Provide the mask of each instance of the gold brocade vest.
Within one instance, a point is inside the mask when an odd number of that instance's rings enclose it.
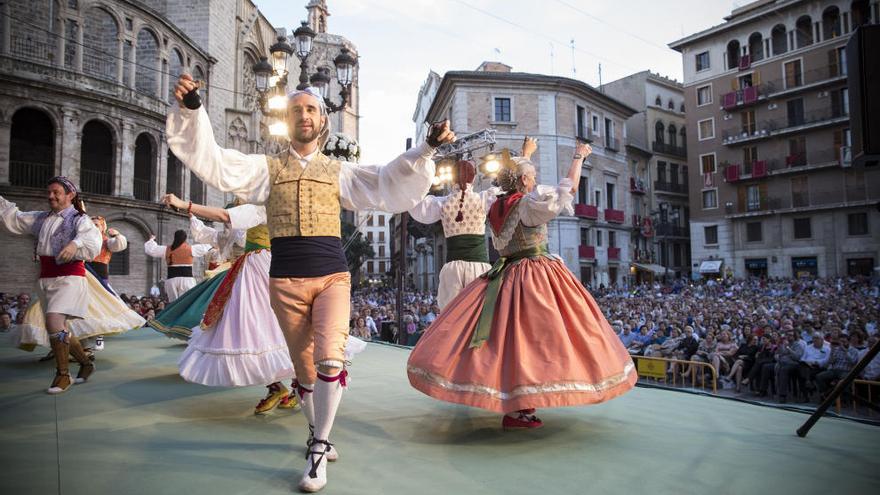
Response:
[[[304,169],[299,160],[283,155],[281,157],[267,156],[271,185],[268,199],[266,204],[267,222],[270,238],[294,236],[326,236],[341,237],[339,173],[341,168],[340,162],[329,158],[318,151]]]

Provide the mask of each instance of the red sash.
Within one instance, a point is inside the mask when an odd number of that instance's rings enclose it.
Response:
[[[40,274],[40,278],[52,278],[66,276],[79,276],[84,277],[86,272],[85,266],[83,261],[74,261],[63,264],[57,264],[55,257],[49,256],[40,256],[40,263],[41,267]]]

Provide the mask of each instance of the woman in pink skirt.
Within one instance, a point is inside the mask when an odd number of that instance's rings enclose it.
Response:
[[[573,185],[578,183],[583,161],[592,151],[588,144],[578,143],[568,175],[556,187],[535,185],[535,166],[526,158],[506,158],[497,180],[505,192],[493,205],[488,215],[494,245],[502,256],[489,271],[463,289],[433,323],[414,349],[408,361],[408,379],[415,388],[435,398],[504,413],[503,428],[535,428],[543,425],[535,415],[536,408],[568,406],[603,402],[629,391],[638,379],[633,362],[594,300],[557,255],[547,252],[547,223],[561,213],[572,214]]]

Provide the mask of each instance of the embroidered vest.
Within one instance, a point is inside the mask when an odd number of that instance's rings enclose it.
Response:
[[[63,218],[62,222],[52,235],[49,240],[51,252],[53,256],[57,256],[63,249],[68,244],[76,238],[78,221],[80,216],[72,205],[58,213]],[[52,212],[41,212],[37,217],[32,227],[32,235],[38,239],[35,242],[35,250],[37,241],[38,243],[40,233],[45,222]]]
[[[508,256],[514,253],[546,245],[547,241],[547,225],[543,224],[535,227],[529,227],[524,225],[519,219],[519,215],[511,215],[507,221],[516,221],[517,223],[512,235],[506,246],[498,251],[501,256]],[[514,208],[521,208],[521,201]]]
[[[444,232],[444,236],[448,238],[464,234],[485,234],[486,212],[480,195],[472,191],[470,187],[465,193],[463,206],[461,202],[461,190],[456,187],[453,193],[445,197],[441,209],[441,221]],[[461,205],[462,222],[455,221]]]
[[[168,266],[179,265],[193,265],[193,259],[191,246],[185,242],[172,251],[169,245],[166,249],[166,262]]]
[[[340,162],[329,158],[318,151],[304,169],[298,160],[285,156],[281,159],[271,156],[267,156],[271,184],[269,196],[266,205],[269,238],[300,236],[308,237],[317,236],[341,237],[339,173],[341,168]]]

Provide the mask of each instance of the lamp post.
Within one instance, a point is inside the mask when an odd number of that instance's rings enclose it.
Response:
[[[333,61],[337,79],[342,88],[340,92],[341,101],[337,105],[329,99],[329,87],[332,80],[329,67],[320,67],[310,77],[308,59],[313,50],[313,43],[316,33],[304,21],[301,26],[294,31],[294,46],[289,45],[286,36],[278,36],[276,41],[270,48],[270,57],[262,57],[253,67],[260,111],[269,118],[269,131],[272,138],[285,139],[289,136],[285,117],[287,108],[288,65],[291,55],[295,55],[300,61],[300,71],[298,89],[303,90],[311,84],[319,90],[329,113],[337,112],[346,108],[350,97],[354,71],[358,60],[343,46]]]

